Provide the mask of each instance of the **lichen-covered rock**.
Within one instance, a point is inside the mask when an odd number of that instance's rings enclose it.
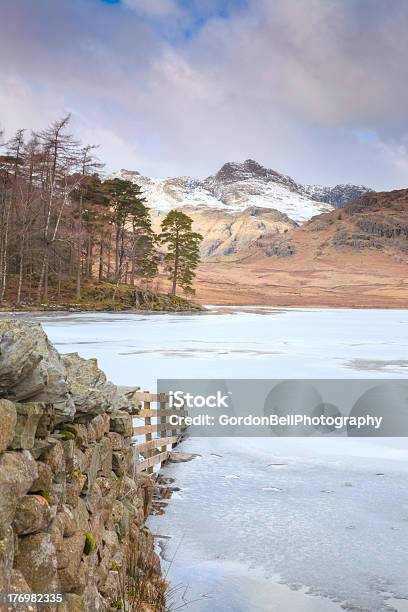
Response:
[[[31,485],[30,492],[34,493],[38,493],[44,491],[49,491],[52,485],[53,474],[50,466],[41,461],[37,461],[36,465],[38,472],[38,476]]]
[[[67,593],[67,594],[63,603],[58,606],[58,612],[84,612],[85,609],[83,597],[79,595],[71,593]]]
[[[66,487],[66,504],[71,507],[74,508],[78,505],[79,498],[86,481],[86,475],[79,473],[71,476],[70,480],[67,480]]]
[[[85,424],[77,423],[70,423],[64,425],[65,429],[73,434],[74,436],[76,446],[82,449],[86,448],[91,440],[88,439],[88,429]]]
[[[73,468],[71,473],[75,472],[76,473],[85,473],[89,466],[88,457],[80,449],[76,448],[74,450],[73,462],[72,467]]]
[[[98,584],[98,590],[108,601],[115,602],[117,601],[119,579],[118,572],[110,570],[107,574],[105,581]]]
[[[50,435],[42,439],[36,438],[33,448],[31,449],[31,453],[35,459],[39,459],[49,450],[53,448],[60,440],[54,436]]]
[[[69,592],[75,589],[79,569],[79,565],[84,551],[85,539],[85,532],[79,532],[70,537],[64,538],[61,550],[58,556],[58,574],[62,591],[65,592]]]
[[[83,595],[87,587],[90,583],[94,584],[95,580],[94,572],[96,567],[97,567],[98,559],[96,555],[92,556],[94,557],[83,556],[80,562],[77,577],[75,592],[79,595],[81,595],[84,602],[84,606],[81,611],[84,610],[89,610],[85,606]]]
[[[17,403],[15,404],[17,411],[17,421],[15,429],[15,434],[13,439],[9,446],[13,449],[24,449],[31,450],[34,446],[36,433],[39,422],[44,410],[44,404],[35,402],[36,403]]]
[[[104,437],[99,443],[100,453],[100,466],[99,473],[101,476],[108,477],[111,475],[112,469],[112,463],[113,459],[112,446],[111,442],[108,437]]]
[[[50,496],[50,504],[57,506],[57,509],[61,509],[66,502],[66,494],[67,484],[65,479],[61,479],[60,482],[53,482],[51,488],[49,492]]]
[[[107,529],[112,530],[119,526],[123,516],[124,510],[124,506],[122,501],[116,499],[113,503],[112,508],[110,515],[106,524]]]
[[[0,593],[9,592],[9,588],[14,556],[14,534],[11,525],[2,530],[2,534],[0,534]]]
[[[126,474],[129,468],[129,460],[130,458],[129,449],[119,451],[115,451],[113,454],[112,468],[117,476],[122,476]]]
[[[79,498],[77,506],[73,510],[72,512],[77,529],[81,529],[85,531],[89,528],[89,513],[86,504],[85,500],[83,498]]]
[[[0,421],[1,425],[0,430],[0,453],[4,452],[12,441],[14,437],[17,418],[17,412],[15,404],[5,399],[0,399]]]
[[[69,439],[61,442],[63,450],[65,461],[66,472],[70,473],[75,470],[73,466],[74,460],[75,445],[73,439]]]
[[[36,432],[36,438],[47,438],[50,432],[54,429],[56,422],[56,417],[53,404],[46,404],[42,401],[42,414],[39,420]]]
[[[107,434],[107,436],[111,442],[113,451],[120,451],[124,449],[125,447],[125,441],[122,435],[118,433],[111,431]]]
[[[110,422],[109,415],[105,413],[106,414],[101,414],[96,417],[90,422],[88,427],[93,433],[95,441],[100,441],[103,437],[103,436],[109,432]]]
[[[14,531],[19,535],[25,535],[37,532],[47,528],[51,520],[51,513],[49,505],[47,501],[43,496],[37,495],[27,495],[22,498],[17,507],[13,523]]]
[[[20,539],[17,553],[15,557],[15,568],[21,571],[30,588],[35,592],[58,592],[59,586],[57,571],[57,559],[56,550],[51,535],[47,533],[42,532],[26,536]]]
[[[131,437],[133,434],[133,428],[132,419],[131,415],[123,411],[118,411],[111,415],[110,422],[110,430],[114,432],[118,433],[125,437]]]
[[[54,475],[54,479],[59,477],[62,478],[65,474],[66,467],[65,460],[64,450],[61,441],[57,441],[51,448],[44,453],[42,457],[42,461],[47,465],[48,465]]]
[[[123,477],[123,487],[121,500],[125,507],[138,525],[141,525],[146,519],[151,509],[153,494],[153,486],[149,478],[145,477],[142,475],[138,475],[136,481],[132,478],[128,476]]]
[[[100,563],[98,564],[97,575],[97,586],[105,584],[113,563],[121,565],[123,558],[120,544],[117,533],[114,531],[109,531],[105,530],[102,535],[102,541],[99,553]]]
[[[90,457],[90,462],[89,467],[84,466],[84,471],[87,477],[87,479],[84,490],[85,492],[89,492],[93,486],[100,470],[101,464],[101,450],[99,444],[95,444],[87,451],[91,450]]]
[[[84,610],[90,611],[101,612],[105,612],[108,610],[108,606],[98,591],[95,585],[91,584],[86,586],[83,596]]]
[[[77,417],[91,418],[96,415],[104,413],[109,413],[119,409],[130,410],[132,406],[129,400],[123,395],[119,393],[116,386],[106,380],[106,376],[98,367],[96,359],[90,359],[86,360],[82,358],[76,353],[64,355],[62,359],[66,368],[70,390],[76,409]]]
[[[20,382],[28,377],[32,372],[40,363],[43,358],[39,344],[39,337],[43,333],[39,325],[32,323],[25,323],[12,319],[0,321],[0,332],[1,336],[0,343],[1,358],[0,367],[0,388],[8,393]],[[45,385],[41,384],[40,389]],[[38,387],[35,391],[39,391]]]
[[[59,354],[48,340],[40,325],[30,322],[17,321],[13,319],[5,319],[0,322],[0,388],[9,399],[20,401],[28,400],[53,404],[57,421],[71,419],[76,411],[68,389],[65,367]]]
[[[21,571],[14,569],[11,573],[11,579],[9,587],[9,592],[14,593],[18,593],[22,594],[33,593],[26,581]],[[22,603],[14,602],[12,608],[13,612],[33,612],[37,610],[38,606],[34,603]]]
[[[141,495],[138,497],[143,499],[144,519],[146,521],[150,512],[152,507],[154,490],[154,484],[150,478],[150,477],[145,474],[139,474],[137,478],[137,482]]]
[[[38,476],[36,464],[29,451],[15,452],[8,451],[0,455],[0,538],[3,533],[13,521],[17,505],[30,488],[33,482]]]

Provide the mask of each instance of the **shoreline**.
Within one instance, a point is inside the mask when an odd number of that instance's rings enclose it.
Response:
[[[83,309],[63,308],[59,306],[55,308],[44,308],[16,309],[0,308],[0,314],[9,314],[13,315],[18,314],[32,313],[34,314],[49,313],[87,314],[85,313],[94,314],[147,314],[151,315],[170,314],[170,313],[183,315],[194,314],[205,314],[207,310],[203,307],[202,311],[197,309],[185,310],[161,310],[127,309],[110,310],[104,309]]]
[[[229,309],[231,314],[238,312],[242,312],[262,314],[266,314],[281,310],[299,311],[310,310],[335,311],[348,310],[364,311],[385,310],[403,311],[408,309],[408,305],[380,305],[376,304],[371,306],[342,305],[316,304],[305,303],[300,305],[288,304],[244,304],[209,303],[197,305],[201,308],[195,308],[179,310],[173,309],[162,310],[142,309],[118,309],[76,308],[60,305],[53,307],[0,307],[0,316],[4,314],[16,315],[21,314],[61,313],[76,314],[134,314],[151,315],[174,314],[184,315],[199,314],[219,314],[215,310],[222,309],[223,314],[227,314]]]

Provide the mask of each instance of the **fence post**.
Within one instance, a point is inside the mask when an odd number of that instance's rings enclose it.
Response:
[[[177,425],[175,425],[175,429],[172,429],[171,432],[171,437],[178,436]],[[174,405],[172,409],[175,416],[177,413],[177,409]],[[176,447],[177,445],[177,441],[176,441],[172,443],[172,449]]]
[[[159,419],[159,424],[162,425],[166,425],[167,423],[167,416],[163,415],[161,415]],[[164,400],[165,401],[160,401],[159,405],[159,409],[161,410],[165,410],[166,408],[166,401]],[[159,437],[163,437],[166,438],[167,436],[167,429],[161,430],[160,428]],[[167,445],[165,445],[160,448],[160,453],[167,452]],[[160,465],[160,467],[164,464],[163,460]]]
[[[144,440],[135,443],[135,450],[143,454],[144,459],[140,461],[139,471],[143,472],[145,471],[150,475],[154,474],[154,465],[162,464],[166,462],[172,449],[176,447],[187,426],[173,425],[167,420],[172,415],[180,416],[187,414],[183,405],[180,411],[173,406],[171,408],[169,398],[166,394],[153,394],[146,391],[144,392],[136,392],[133,396],[133,402],[142,402],[142,406],[139,411],[140,418],[144,420],[144,426],[134,426],[133,431],[135,436],[139,435],[144,436]],[[156,419],[157,423],[152,423],[152,419]],[[156,404],[153,409],[152,403]],[[157,433],[157,437],[153,436]]]
[[[150,432],[145,434],[145,441],[149,443],[152,439],[152,433]],[[149,401],[144,401],[144,408],[147,410],[151,410],[151,402]],[[154,451],[153,450],[149,450],[147,451],[146,452],[146,458],[148,459],[153,456]],[[151,417],[149,416],[145,418],[145,425],[150,426],[151,426]],[[153,466],[147,468],[147,472],[148,474],[152,474],[154,470]],[[146,391],[145,391],[146,394],[150,392]]]

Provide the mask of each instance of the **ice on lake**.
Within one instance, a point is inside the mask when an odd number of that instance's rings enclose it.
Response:
[[[200,459],[166,468],[166,475],[173,475],[182,490],[170,501],[165,515],[151,518],[150,527],[158,534],[174,536],[167,543],[167,557],[175,556],[168,574],[172,582],[192,585],[187,598],[196,600],[187,609],[199,612],[271,612],[275,611],[326,612],[343,609],[368,612],[405,611],[408,597],[408,453],[406,439],[212,439],[187,439],[182,450],[202,454]],[[95,357],[114,383],[154,390],[157,378],[337,378],[406,378],[408,361],[408,310],[242,309],[238,308],[194,315],[92,314],[50,314],[29,315],[43,324],[52,341],[63,352],[77,351],[84,357]]]

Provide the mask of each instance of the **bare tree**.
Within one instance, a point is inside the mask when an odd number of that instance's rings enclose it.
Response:
[[[7,284],[8,264],[8,256],[10,221],[11,213],[16,199],[17,181],[22,163],[22,152],[24,145],[24,130],[19,129],[11,140],[6,143],[6,155],[2,157],[2,161],[4,176],[4,185],[1,215],[0,250],[0,267],[1,271],[0,294],[0,302],[4,301]]]
[[[42,144],[46,161],[46,178],[44,186],[44,199],[45,203],[44,212],[43,261],[37,291],[37,300],[47,302],[48,298],[50,250],[57,237],[63,212],[72,191],[78,187],[81,177],[73,182],[72,177],[79,164],[79,153],[80,143],[74,139],[72,135],[66,131],[70,121],[70,114],[55,122],[37,135]]]

